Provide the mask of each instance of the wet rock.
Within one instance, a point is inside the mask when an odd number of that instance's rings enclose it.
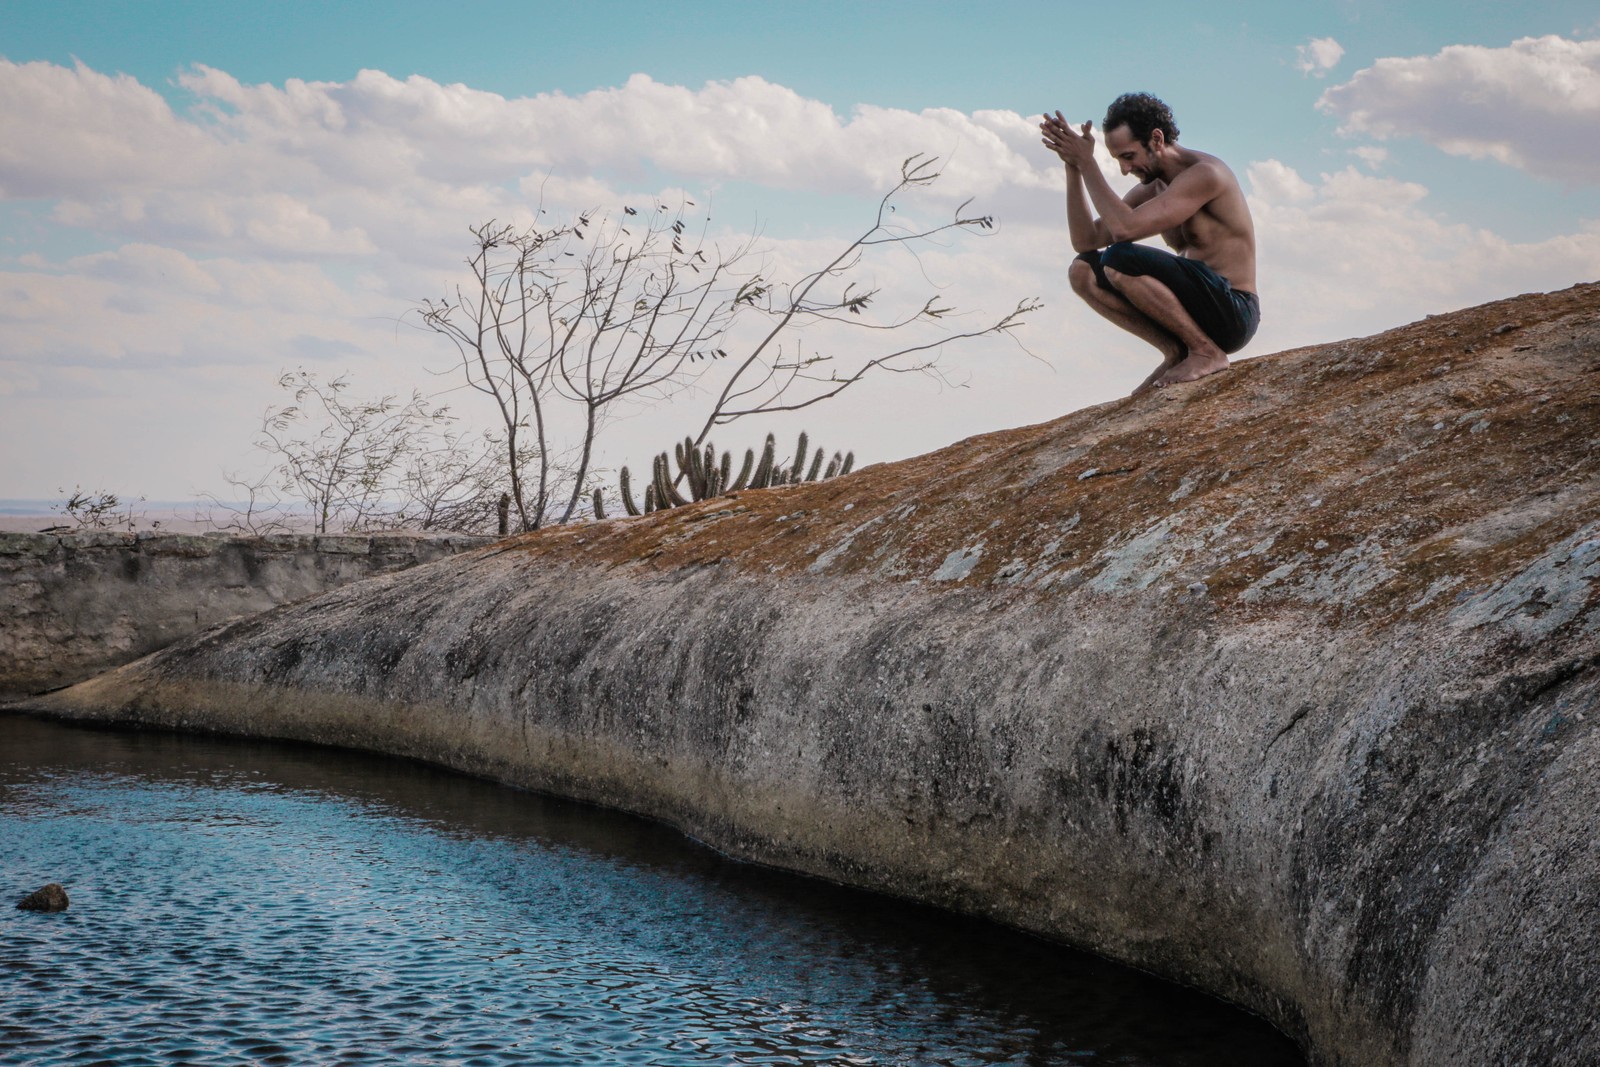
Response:
[[[69,907],[69,897],[60,883],[50,883],[22,898],[16,906],[20,910],[39,912],[61,912]]]

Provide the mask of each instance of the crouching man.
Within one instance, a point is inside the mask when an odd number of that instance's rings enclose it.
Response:
[[[1134,392],[1197,379],[1229,368],[1228,355],[1241,350],[1253,336],[1259,323],[1254,226],[1244,195],[1232,170],[1214,156],[1177,145],[1178,131],[1169,107],[1151,95],[1129,93],[1113,101],[1102,122],[1106,147],[1125,174],[1134,174],[1141,183],[1119,199],[1096,164],[1092,122],[1075,129],[1057,112],[1040,125],[1044,143],[1064,162],[1070,239],[1078,256],[1068,271],[1072,289],[1102,316],[1158,348],[1164,360]],[[1136,242],[1159,234],[1176,255]]]

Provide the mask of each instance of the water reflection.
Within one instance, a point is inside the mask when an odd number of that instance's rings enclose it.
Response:
[[[985,923],[732,862],[643,820],[490,785],[409,762],[303,746],[94,730],[0,714],[0,889],[17,896],[52,879],[67,884],[73,908],[51,917],[0,909],[0,1064],[109,1063],[742,1064],[1300,1064],[1292,1045],[1262,1024],[1211,999]]]

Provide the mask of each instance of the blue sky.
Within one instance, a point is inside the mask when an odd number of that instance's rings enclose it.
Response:
[[[220,466],[249,464],[251,433],[279,371],[309,357],[375,391],[439,386],[438,365],[418,338],[397,338],[393,322],[427,279],[445,279],[464,253],[447,235],[525,195],[530,178],[570,200],[681,187],[708,198],[730,229],[760,227],[782,260],[850,232],[881,191],[851,160],[878,143],[952,156],[948,196],[973,191],[1001,217],[1003,235],[957,255],[939,281],[985,309],[1027,294],[1046,300],[1024,358],[1001,352],[954,356],[953,382],[917,396],[916,426],[883,426],[881,389],[814,419],[821,436],[881,460],[1118,396],[1145,375],[1148,354],[1085,318],[1064,288],[1064,235],[1050,163],[1021,125],[1046,107],[1095,120],[1118,91],[1148,89],[1173,105],[1186,143],[1227,159],[1252,195],[1262,232],[1264,332],[1250,354],[1377,330],[1451,307],[1600,276],[1600,14],[1591,3],[1247,3],[1122,5],[878,3],[88,3],[0,1],[0,110],[12,112],[0,134],[0,200],[0,318],[0,447],[7,455],[0,497],[39,496],[83,482],[169,498],[217,489]],[[147,313],[151,269],[194,272],[194,295]],[[618,462],[656,448],[667,419],[617,430]],[[401,160],[392,188],[338,160],[343,150]],[[563,143],[502,147],[471,132],[504,130],[565,130]],[[361,118],[344,148],[314,118],[331,106]],[[377,213],[389,204],[417,215],[414,241]],[[819,109],[832,112],[840,144],[815,144]],[[313,84],[303,113],[283,103],[292,79]],[[82,431],[45,449],[39,439],[62,425]],[[362,69],[388,76],[357,85]]]
[[[309,2],[6,0],[0,53],[13,60],[80,61],[99,71],[128,73],[183,107],[187,96],[171,82],[176,71],[201,62],[248,82],[345,81],[364,68],[459,83],[510,97],[552,92],[575,94],[621,84],[638,71],[666,83],[692,86],[754,73],[846,113],[861,102],[916,111],[926,108],[1037,110],[1075,105],[1091,118],[1120,90],[1139,88],[1168,99],[1208,149],[1227,158],[1271,156],[1302,169],[1330,166],[1342,148],[1335,118],[1314,110],[1326,80],[1295,76],[1296,48],[1312,38],[1334,37],[1345,50],[1338,69],[1351,72],[1385,56],[1425,55],[1455,43],[1499,48],[1520,37],[1554,34],[1574,38],[1600,37],[1600,14],[1590,2],[1515,4],[1479,1],[1407,3],[1336,0],[1327,4],[1155,2],[1140,4],[1134,24],[1125,5],[1008,2],[984,5],[906,0],[766,4],[725,0],[679,4],[613,0],[584,3]],[[1498,166],[1450,159],[1424,143],[1390,145],[1409,167],[1447,167],[1449,180],[1429,187],[1440,209],[1527,228],[1530,236],[1554,233],[1576,214],[1596,214],[1600,190],[1528,186]]]

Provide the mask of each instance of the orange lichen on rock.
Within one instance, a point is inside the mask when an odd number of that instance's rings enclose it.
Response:
[[[1600,283],[1523,296],[1423,320],[1376,336],[1295,350],[1241,362],[1230,373],[1077,412],[1051,423],[981,435],[914,459],[872,466],[835,481],[737,493],[668,512],[527,535],[519,549],[594,564],[664,569],[714,565],[756,572],[860,575],[889,581],[1003,587],[1050,595],[1085,587],[1104,594],[1155,588],[1208,599],[1218,610],[1256,611],[1278,604],[1379,616],[1443,610],[1595,522],[1600,481]]]

